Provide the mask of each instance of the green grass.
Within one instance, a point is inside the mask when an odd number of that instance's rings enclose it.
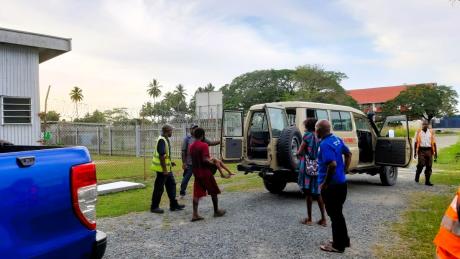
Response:
[[[408,199],[408,208],[402,213],[400,222],[394,223],[391,227],[392,231],[398,234],[399,237],[391,240],[398,240],[388,247],[381,245],[376,247],[376,255],[381,258],[434,258],[435,250],[433,240],[439,228],[439,224],[446,209],[455,195],[456,187],[460,185],[460,173],[456,170],[460,170],[460,163],[455,162],[455,154],[460,152],[460,142],[454,145],[440,150],[438,163],[434,163],[434,173],[431,180],[437,185],[445,185],[443,189],[440,193],[417,192],[411,193]]]
[[[144,179],[144,158],[140,157],[109,156],[92,155],[92,159],[96,162],[97,177],[98,181],[116,180],[119,179],[133,178]],[[149,170],[151,158],[146,158],[145,160],[146,164],[145,168],[146,176],[151,177],[150,168]]]
[[[118,216],[132,212],[149,211],[152,192],[152,185],[155,179],[152,173],[149,173],[150,179],[142,183],[146,184],[146,188],[99,196],[97,206],[97,217],[111,217]],[[241,172],[229,179],[220,178],[219,173],[216,173],[216,178],[217,182],[221,188],[223,193],[228,192],[253,191],[263,189],[263,184],[261,178],[256,174],[251,174],[245,175]],[[178,166],[174,167],[174,171],[176,182],[177,194],[179,193],[179,189],[182,178],[182,172],[180,162],[178,161]],[[166,192],[163,195],[161,203],[161,207],[168,209],[169,207],[169,202]],[[187,194],[189,198],[193,190],[193,176],[187,188]],[[236,172],[236,164],[228,164],[228,167],[234,172]],[[185,202],[189,202],[188,198]],[[187,204],[185,205],[189,206],[192,204]],[[99,166],[98,168],[98,175],[99,173]]]

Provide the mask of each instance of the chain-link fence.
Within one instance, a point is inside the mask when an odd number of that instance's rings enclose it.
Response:
[[[143,121],[136,125],[118,125],[83,123],[59,122],[48,123],[42,130],[49,132],[49,138],[46,142],[47,145],[72,146],[84,146],[88,148],[97,167],[99,181],[111,181],[117,179],[123,179],[132,178],[145,179],[151,176],[150,168],[150,162],[157,139],[161,131],[161,128],[166,122],[163,118],[163,123],[143,123]],[[180,170],[181,147],[184,138],[188,133],[188,129],[191,123],[196,123],[206,131],[206,138],[213,140],[220,140],[221,130],[221,119],[189,119],[185,118],[179,121],[176,116],[173,120],[168,121],[168,123],[174,127],[173,135],[170,139],[172,158],[177,160],[178,166],[175,170]],[[220,157],[220,146],[210,147],[210,154],[215,157]]]

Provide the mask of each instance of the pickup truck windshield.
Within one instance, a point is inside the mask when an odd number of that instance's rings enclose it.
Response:
[[[286,114],[284,110],[283,109],[275,108],[268,108],[268,110],[270,121],[272,132],[272,137],[276,137],[275,138],[279,137],[283,129],[287,127],[288,125]]]

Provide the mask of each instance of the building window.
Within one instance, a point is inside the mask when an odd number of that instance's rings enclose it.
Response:
[[[31,124],[31,98],[13,97],[2,97],[2,124]]]

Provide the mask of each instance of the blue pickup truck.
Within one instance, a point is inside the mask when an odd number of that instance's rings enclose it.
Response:
[[[96,229],[96,213],[95,208],[97,199],[96,176],[95,164],[91,160],[87,148],[81,147],[58,148],[39,146],[17,146],[0,141],[0,258],[103,258],[106,246],[106,234]]]

